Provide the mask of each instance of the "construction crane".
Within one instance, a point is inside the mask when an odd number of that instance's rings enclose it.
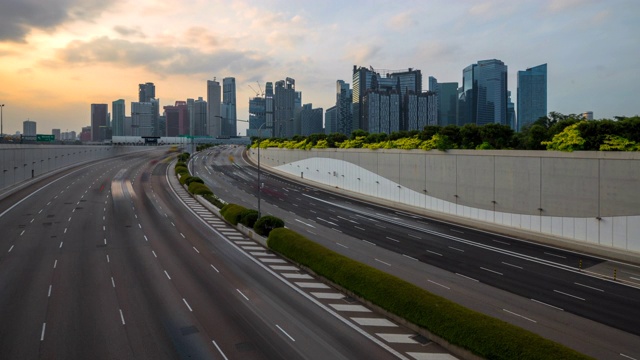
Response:
[[[260,92],[256,91],[250,84],[248,85],[251,89],[252,90],[256,93],[256,97],[259,97],[260,96]]]

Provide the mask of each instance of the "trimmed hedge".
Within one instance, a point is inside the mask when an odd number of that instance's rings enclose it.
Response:
[[[191,176],[185,179],[185,183],[187,186],[194,182],[195,182],[199,183],[204,184],[204,181],[200,178],[195,176]]]
[[[270,232],[274,229],[279,228],[284,228],[284,222],[282,219],[272,216],[266,215],[268,216],[263,216],[258,219],[254,225],[253,228],[256,233],[262,236],[269,236]]]
[[[590,358],[569,348],[511,324],[471,310],[429,292],[401,279],[346,257],[328,249],[288,229],[273,229],[269,235],[267,242],[269,248],[304,266],[309,268],[319,275],[392,313],[441,337],[452,344],[462,347],[482,357],[489,359],[587,359]]]
[[[181,185],[185,185],[187,180],[192,177],[191,176],[188,172],[186,173],[181,173],[179,177],[179,181]]]
[[[175,173],[180,176],[184,174],[189,174],[189,171],[187,167],[185,166],[176,166],[175,169]]]
[[[240,223],[249,228],[253,228],[258,219],[258,211],[251,209],[247,209],[240,214],[240,218],[239,223]]]
[[[241,218],[243,212],[249,209],[237,204],[226,204],[220,211],[221,215],[229,222],[234,225],[237,225]]]
[[[190,155],[188,152],[186,152],[179,155],[178,156],[178,160],[184,162],[185,162],[189,159]]]
[[[197,182],[193,182],[188,186],[188,190],[191,194],[196,195],[204,195],[206,194],[213,195],[213,192],[205,185]]]

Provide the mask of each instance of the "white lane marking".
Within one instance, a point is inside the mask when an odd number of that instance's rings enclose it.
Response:
[[[562,311],[564,311],[564,309],[551,305],[535,299],[530,299],[533,301],[540,304],[556,309]]]
[[[450,288],[444,285],[438,283],[434,281],[428,279],[427,281],[439,286],[440,286],[449,290],[450,290]]]
[[[171,223],[173,227],[174,226],[175,228],[175,225],[172,221]]]
[[[480,269],[490,272],[500,275],[503,275],[503,273],[500,273],[500,272],[489,269],[488,268],[480,267]]]
[[[13,245],[9,248],[8,252],[11,252],[14,247],[14,245]]]
[[[41,209],[38,213],[38,214],[42,213],[43,209]]]
[[[122,325],[125,325],[125,321],[122,310],[120,308],[119,311],[121,319]]]
[[[113,277],[111,277],[112,287],[115,288],[115,283]]]
[[[457,248],[449,246],[448,246],[449,248],[460,252],[464,252],[464,250]]]
[[[417,261],[419,261],[419,260],[413,257],[409,256],[405,254],[402,254],[402,256],[403,256],[410,259]]]
[[[429,250],[425,250],[429,253],[431,253],[439,256],[443,256],[442,254],[432,251]]]
[[[64,231],[65,235],[67,232],[67,228],[65,228]]]
[[[640,278],[631,277],[630,275],[630,279],[636,280],[640,281]]]
[[[576,282],[574,282],[574,284],[588,288],[592,289],[597,291],[604,292],[604,290],[597,288],[586,285]]]
[[[503,309],[503,311],[504,311],[511,314],[522,318],[532,322],[535,323],[537,323],[538,322],[534,320],[524,316],[508,310],[507,309]]]
[[[418,236],[410,234],[407,234],[408,236],[414,238],[419,239],[421,240],[422,238]]]
[[[138,223],[139,228],[141,229],[141,225],[142,224]]]
[[[290,339],[294,342],[295,342],[295,339],[292,337],[278,325],[276,323],[276,327],[284,334]]]
[[[171,280],[171,278],[166,270],[164,270],[164,272],[168,279]]]
[[[210,264],[210,265],[216,272],[220,273],[220,272],[214,265]]]
[[[220,353],[224,359],[224,360],[228,360],[228,359],[224,353],[223,353],[221,349],[218,345],[213,339],[212,342],[216,348]]]
[[[134,214],[135,219],[139,218],[137,216],[137,214]]]
[[[295,221],[299,222],[309,227],[314,228],[316,228],[313,225],[309,224],[298,219],[295,219]]]
[[[236,289],[239,294],[240,292],[240,296],[241,294],[248,302],[249,298],[242,293],[239,289]]]
[[[146,242],[147,240],[148,242],[148,239],[146,235],[143,235]]]
[[[374,243],[363,239],[362,241],[374,246],[376,246],[376,244]]]
[[[72,211],[72,213],[75,213],[75,209],[76,211],[75,207]]]
[[[630,356],[626,355],[622,353],[618,353],[621,354],[619,355],[628,359],[634,360],[638,360],[637,359]]]
[[[336,243],[337,245],[345,248],[349,248],[347,246],[340,243]]]
[[[361,227],[355,226],[354,227],[354,228],[364,231],[366,231],[366,229]]]
[[[103,231],[106,231],[106,226],[103,225]]]
[[[388,239],[392,241],[397,242],[399,243],[400,241],[396,239],[389,237],[385,237]]]
[[[107,264],[108,262],[109,264],[110,260],[109,255],[106,255]]]
[[[510,245],[510,243],[498,240],[493,239],[492,241],[506,245]]]
[[[548,255],[557,257],[566,259],[566,256],[564,256],[560,255],[547,252],[545,252],[543,253]]]
[[[51,295],[52,289],[52,284],[50,284],[48,290],[48,297],[52,296]]]
[[[63,241],[61,241],[59,247],[60,248],[62,248],[63,244]]]
[[[586,301],[585,299],[574,295],[570,294],[557,290],[552,290],[555,292],[561,294],[584,301]]]
[[[34,217],[30,222],[31,223],[33,223],[35,219]],[[74,210],[75,212],[75,209]]]
[[[454,273],[457,275],[464,278],[477,282],[479,282],[479,280],[463,275],[459,273]]]
[[[151,251],[155,258],[156,257],[157,259],[157,256],[154,250]]]
[[[21,237],[25,232],[25,230],[23,230],[20,234]]]
[[[192,248],[199,254],[200,253],[198,249],[195,247]]]
[[[391,264],[383,261],[376,258],[374,258],[374,260],[379,262],[388,266],[391,266]]]
[[[524,268],[516,265],[515,265],[505,262],[501,262],[502,264],[513,267],[520,269],[522,269]]]
[[[104,243],[106,246],[107,242],[107,240],[105,237],[104,239]]]
[[[184,234],[182,233],[180,233],[180,234],[182,238],[186,238]]]
[[[450,229],[450,231],[456,232],[459,233],[464,234],[464,232],[459,230],[454,229]]]
[[[40,341],[43,341],[44,339],[46,327],[46,322],[43,322],[41,333],[41,336]]]
[[[189,309],[190,312],[193,312],[192,308],[190,306],[186,300],[187,299],[183,298],[183,301],[188,309]]]

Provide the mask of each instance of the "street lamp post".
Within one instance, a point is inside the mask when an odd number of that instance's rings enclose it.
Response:
[[[2,111],[5,104],[0,104],[0,137],[2,137],[0,140],[3,140],[3,119]]]

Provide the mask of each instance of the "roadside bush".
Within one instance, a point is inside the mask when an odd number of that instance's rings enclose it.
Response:
[[[186,184],[188,179],[192,177],[190,175],[187,171],[187,173],[181,173],[179,179],[179,181],[181,185],[185,185]]]
[[[188,186],[188,190],[191,194],[196,195],[204,195],[206,194],[213,195],[213,192],[205,185],[197,182],[193,182]]]
[[[178,161],[175,166],[177,167],[180,166],[187,167],[187,164],[186,163],[182,161]]]
[[[249,228],[253,228],[255,224],[258,219],[258,211],[251,209],[247,209],[240,214],[240,223]]]
[[[190,154],[186,152],[179,155],[178,156],[178,160],[184,162],[185,162],[189,159],[190,155]]]
[[[187,186],[194,182],[195,182],[199,183],[204,184],[204,182],[201,178],[193,176],[191,176],[185,179],[185,183]]]
[[[243,212],[249,210],[240,205],[236,204],[227,204],[222,208],[220,212],[223,217],[230,223],[234,225],[237,225],[241,218]]]
[[[416,286],[406,281],[341,255],[320,245],[289,229],[274,229],[270,234],[267,241],[268,247],[301,265],[308,267],[317,274],[392,313],[441,337],[452,344],[459,346],[487,359],[588,359],[588,357],[564,346],[546,339],[538,335],[508,323],[468,309]]]
[[[284,222],[282,219],[272,216],[263,216],[258,219],[252,228],[256,231],[256,233],[262,236],[269,236],[270,232],[274,229],[279,228],[284,228]]]
[[[185,166],[176,166],[175,168],[175,172],[177,175],[181,175],[187,173],[185,174],[189,174],[189,171],[187,167]]]

